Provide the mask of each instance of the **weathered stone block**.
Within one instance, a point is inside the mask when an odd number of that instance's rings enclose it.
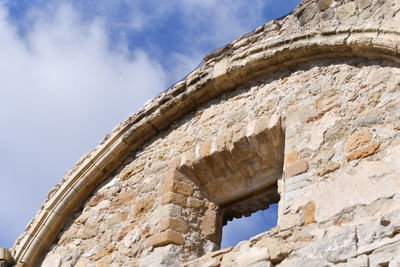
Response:
[[[354,2],[348,2],[350,3],[342,4],[344,5],[338,7],[338,17],[340,20],[344,20],[347,19],[352,16],[356,14],[356,6]]]
[[[170,204],[179,205],[177,206],[185,207],[186,205],[186,196],[172,192],[165,192],[162,196],[162,203],[163,205]]]
[[[90,260],[97,261],[102,258],[110,254],[115,250],[115,246],[110,246],[106,248],[97,253],[91,257],[90,256]]]
[[[144,170],[145,165],[145,161],[141,160],[134,160],[134,161],[125,167],[121,172],[119,176],[122,181],[128,180],[128,179],[136,174],[137,174]]]
[[[297,160],[298,154],[299,153],[295,150],[291,152],[286,154],[285,157],[285,164],[288,165],[289,165],[293,163]]]
[[[123,240],[126,235],[135,228],[135,227],[138,223],[139,222],[135,222],[131,223],[131,224],[124,227],[118,236],[118,241],[119,241]]]
[[[319,176],[323,176],[336,170],[340,168],[340,163],[336,162],[330,162],[325,165],[321,167],[317,170],[317,172]]]
[[[118,194],[118,196],[113,199],[110,204],[109,209],[108,207],[109,212],[114,212],[121,209],[123,206],[127,205],[133,201],[136,195],[133,191],[127,190],[129,191],[123,191]]]
[[[202,200],[192,197],[189,197],[187,200],[187,207],[197,209],[199,209],[203,207],[204,203]]]
[[[172,192],[184,195],[189,196],[193,195],[194,190],[192,186],[188,184],[183,183],[174,181],[172,181],[164,187],[164,193],[167,192]]]
[[[150,211],[154,204],[154,198],[150,196],[151,197],[148,197],[138,201],[135,206],[134,209],[134,217],[139,218],[141,217]]]
[[[358,150],[354,152],[347,156],[346,155],[346,159],[348,162],[353,160],[365,158],[366,157],[374,154],[379,151],[380,145],[380,144],[376,142],[364,148]]]
[[[218,226],[218,216],[216,212],[217,211],[207,210],[203,216],[202,219],[200,226],[202,236],[215,242],[216,242],[215,237],[219,230],[220,230]]]
[[[314,203],[312,201],[305,206],[304,215],[304,224],[307,225],[315,222],[315,216],[316,208]]]
[[[254,267],[259,266],[259,267],[263,266],[267,267],[272,266],[270,261],[270,257],[268,249],[255,246],[251,246],[247,243],[245,243],[231,251],[230,253],[224,255],[221,262],[221,267],[236,266],[252,266]]]
[[[390,264],[395,266],[397,266],[393,264],[396,259],[400,254],[400,241],[393,244],[382,247],[376,250],[369,256],[370,266],[387,266]]]
[[[101,201],[105,200],[107,196],[106,195],[105,193],[98,193],[91,198],[87,205],[90,207],[93,207],[100,203]]]
[[[284,242],[284,241],[277,238],[265,237],[258,241],[255,245],[256,247],[261,248],[267,249],[269,253],[269,257],[272,262],[278,262],[284,259],[288,255],[292,252],[293,248],[293,244],[289,242]]]
[[[160,222],[160,231],[170,230],[173,231],[183,233],[187,233],[188,229],[188,226],[186,222],[182,219],[171,217],[164,217]]]
[[[366,131],[360,131],[351,135],[347,141],[347,142],[345,146],[345,152],[348,153],[365,145],[371,141],[373,136],[372,135],[370,132]]]
[[[94,237],[98,234],[98,231],[100,226],[99,222],[94,222],[90,223],[86,223],[83,228],[78,231],[77,236],[82,239],[88,239]]]
[[[332,2],[332,0],[319,0],[318,2],[318,6],[320,11],[323,11],[327,9],[331,6]]]
[[[172,181],[177,181],[181,182],[187,180],[187,179],[181,172],[174,168],[165,172],[163,176],[163,180],[166,184],[171,182]],[[179,165],[181,158],[179,158],[174,160],[174,161],[177,162],[179,161],[179,163],[173,163],[171,164]],[[179,167],[178,165],[177,167]]]
[[[286,178],[287,178],[301,174],[307,171],[308,171],[309,166],[307,161],[305,160],[300,160],[288,166],[286,166],[285,170]]]
[[[363,10],[368,7],[372,4],[372,0],[358,0],[357,2],[359,10]]]
[[[184,240],[182,234],[172,231],[167,231],[160,233],[150,237],[148,240],[148,246],[158,247],[159,246],[163,246],[169,244],[182,245],[184,244]]]
[[[329,238],[321,241],[315,242],[294,252],[293,259],[304,260],[304,259],[311,260],[323,260],[327,261],[331,263],[339,263],[357,255],[356,237],[354,228],[351,228],[340,232]],[[301,265],[291,265],[294,266],[303,266]],[[320,266],[327,266],[325,264]],[[286,266],[292,266],[290,265],[283,265]]]
[[[380,247],[383,247],[391,244],[400,242],[400,216],[398,211],[395,211],[376,220],[362,225],[357,227],[358,247],[358,254],[371,252]]]

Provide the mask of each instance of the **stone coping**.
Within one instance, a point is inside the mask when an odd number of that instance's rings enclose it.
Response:
[[[219,50],[205,58],[205,65],[191,73],[184,81],[178,83],[169,90],[160,94],[151,102],[147,103],[141,111],[129,117],[101,142],[97,148],[87,154],[77,163],[77,167],[67,173],[62,182],[49,193],[48,199],[42,206],[36,216],[27,227],[25,233],[15,242],[12,252],[14,259],[22,266],[33,266],[50,246],[72,214],[78,209],[90,194],[113,171],[117,168],[124,159],[157,134],[167,128],[175,121],[212,99],[224,93],[232,90],[252,80],[277,71],[287,70],[305,62],[322,59],[330,59],[348,57],[360,57],[378,59],[384,59],[400,63],[400,32],[384,29],[378,27],[370,28],[338,26],[321,30],[308,30],[301,33],[288,34],[283,38],[268,38],[254,43],[239,53],[231,53],[232,45]],[[257,29],[254,34],[258,33],[261,29]]]

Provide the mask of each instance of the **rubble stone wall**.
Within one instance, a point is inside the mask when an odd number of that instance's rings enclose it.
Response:
[[[282,20],[272,21],[205,57],[205,65],[191,73],[186,79],[158,96],[141,110],[116,127],[94,150],[85,155],[52,191],[38,213],[15,243],[11,253],[18,266],[233,266],[398,266],[400,191],[400,53],[400,2],[393,0],[359,0],[355,1],[307,0]],[[273,202],[279,202],[279,224],[269,231],[241,243],[234,248],[219,250],[222,227],[226,221],[267,207]]]

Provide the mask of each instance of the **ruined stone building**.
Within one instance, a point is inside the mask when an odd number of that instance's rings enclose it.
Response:
[[[0,250],[0,259],[16,266],[84,267],[89,266],[233,266],[400,266],[400,0],[306,0],[290,14],[283,18],[269,22],[205,57],[206,63],[122,122],[94,149],[80,159],[77,164],[50,193],[35,217],[10,250]],[[219,250],[222,227],[226,222],[267,208],[272,202],[279,205],[277,226],[231,248]]]

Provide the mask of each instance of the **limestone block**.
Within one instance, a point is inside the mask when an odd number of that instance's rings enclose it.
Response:
[[[326,262],[334,263],[342,262],[348,259],[357,255],[356,237],[355,232],[355,228],[350,228],[336,234],[327,239],[315,242],[294,252],[293,259],[296,259],[300,261],[304,259],[310,260],[314,260],[321,263],[325,262],[322,266],[327,266]],[[282,265],[285,266],[291,266],[289,265]]]
[[[286,154],[285,157],[285,164],[288,165],[289,165],[293,163],[297,160],[298,154],[299,153],[295,150],[291,152]]]
[[[331,6],[332,2],[332,0],[319,0],[318,2],[318,6],[320,11],[323,11],[327,9]]]
[[[307,225],[315,222],[315,216],[316,208],[314,203],[312,201],[305,206],[304,215],[304,224]]]
[[[317,172],[319,176],[323,176],[336,170],[340,168],[340,163],[336,162],[330,162],[324,165],[319,168],[318,168]]]
[[[224,255],[221,263],[221,267],[236,266],[252,266],[254,267],[259,266],[263,266],[267,267],[272,266],[271,262],[269,260],[270,258],[269,253],[267,248],[263,248],[255,246],[248,246],[251,245],[247,242],[237,247],[230,252]]]
[[[180,260],[179,253],[181,252],[181,248],[180,246],[172,245],[166,245],[166,246],[154,248],[153,252],[152,253],[147,255],[140,260],[140,267],[159,267],[178,266],[179,264],[179,258]]]
[[[305,188],[303,187],[296,189],[292,191],[286,192],[285,193],[285,200],[288,201],[298,196],[303,194],[305,192]]]
[[[197,209],[199,209],[203,207],[204,203],[202,200],[192,197],[189,197],[187,200],[187,207]]]
[[[307,5],[303,11],[301,13],[299,18],[300,24],[300,26],[302,26],[306,24],[311,20],[312,20],[318,11],[318,9],[317,5],[313,4],[309,4],[311,5]]]
[[[288,213],[289,214],[282,215],[278,217],[278,225],[281,230],[286,230],[291,228],[299,224],[300,224],[301,220],[300,216],[298,214]]]
[[[112,262],[112,256],[110,255],[108,255],[104,257],[97,261],[96,266],[97,267],[110,267],[110,263]]]
[[[262,248],[263,248],[269,252],[269,255],[270,261],[274,262],[278,262],[284,259],[288,255],[292,252],[293,248],[293,244],[288,242],[286,242],[277,238],[268,237],[264,237],[255,244],[255,247]]]
[[[202,219],[200,226],[201,231],[201,235],[206,238],[211,240],[212,241],[216,241],[218,240],[214,240],[219,230],[220,230],[218,226],[218,216],[216,211],[211,210],[207,210],[203,216]]]
[[[87,205],[90,207],[94,207],[95,206],[101,202],[106,199],[106,194],[104,193],[98,193],[94,195],[95,196],[91,198]]]
[[[148,246],[158,247],[159,246],[163,246],[169,244],[182,245],[184,244],[184,240],[182,236],[182,234],[172,231],[168,230],[168,231],[163,232],[150,237],[148,240]]]
[[[214,77],[213,86],[217,88],[223,90],[234,87],[234,83],[227,73],[228,73],[229,63],[227,59],[223,59],[216,64],[215,63],[212,75]]]
[[[307,186],[310,183],[306,180],[308,179],[303,179],[299,181],[294,183],[286,183],[285,189],[285,193],[286,193],[300,189]]]
[[[300,160],[286,167],[285,170],[286,178],[289,178],[303,173],[307,171],[308,171],[309,166],[307,160]]]
[[[187,178],[180,172],[175,168],[171,169],[170,169],[163,174],[163,180],[166,184],[174,180],[177,181],[181,182],[186,180]],[[170,164],[172,165],[177,165],[174,167],[179,167],[181,159],[182,158],[177,158],[172,161],[174,162]]]
[[[162,203],[163,205],[170,204],[179,205],[177,206],[185,207],[186,205],[186,196],[172,192],[165,192],[162,196]]]
[[[172,181],[164,187],[164,192],[172,192],[184,195],[189,196],[193,195],[194,190],[192,186],[188,184],[183,183],[174,181]]]
[[[99,222],[93,222],[89,223],[86,223],[83,228],[82,228],[78,231],[77,236],[82,239],[88,239],[97,236],[99,230],[100,224]]]
[[[387,267],[399,267],[400,265],[400,254],[396,256],[389,262],[389,266]]]
[[[109,212],[114,212],[119,210],[123,207],[130,204],[134,199],[136,195],[133,191],[129,190],[125,191],[123,191],[118,194],[111,202],[109,208],[108,207]]]
[[[346,263],[341,263],[336,265],[336,266],[341,267],[369,267],[372,265],[369,265],[369,260],[367,255],[361,255],[356,258],[352,258],[348,259]]]
[[[379,151],[380,145],[379,143],[375,142],[370,145],[364,148],[358,150],[346,156],[346,159],[348,162],[353,160],[365,158],[366,157],[374,154]]]
[[[296,266],[319,267],[329,267],[333,265],[326,261],[326,260],[318,258],[300,258],[294,257],[296,258],[290,258],[286,259],[280,263],[274,266],[279,267],[292,267]]]
[[[97,261],[102,258],[114,252],[115,248],[115,246],[112,246],[112,245],[100,251],[91,257],[90,256],[90,260]]]
[[[393,244],[382,247],[376,250],[369,256],[370,266],[378,266],[376,267],[383,266],[387,266],[390,264],[395,266],[395,262],[399,259],[400,245],[400,241]]]
[[[370,252],[380,247],[391,244],[395,242],[400,242],[400,215],[399,211],[395,211],[376,220],[357,227],[358,247],[358,254]]]
[[[127,212],[122,212],[107,218],[104,223],[107,229],[112,227],[112,226],[123,222],[127,220],[129,216],[129,213]]]
[[[302,183],[308,180],[312,176],[311,173],[304,173],[302,174],[297,175],[294,177],[289,178],[291,179],[285,179],[285,185],[287,186],[291,186],[289,185],[295,184]]]
[[[154,204],[155,201],[153,197],[150,196],[148,197],[138,201],[135,205],[134,208],[134,216],[137,218],[139,218],[143,216],[149,212],[152,208]]]
[[[330,109],[334,106],[339,102],[343,92],[340,90],[335,89],[337,90],[333,90],[325,91],[315,102],[315,107],[317,110],[318,111],[325,111]]]
[[[172,217],[181,218],[182,216],[182,207],[176,205],[170,204],[166,204],[168,205],[164,205],[156,206],[154,211],[151,214],[151,218],[150,216],[149,221],[157,222],[161,220],[162,218],[167,217]]]
[[[363,10],[368,7],[372,4],[372,0],[358,0],[357,2],[359,10]]]
[[[146,162],[143,160],[134,160],[134,161],[125,167],[121,172],[119,176],[122,181],[124,181],[137,174],[144,170],[145,164]]]
[[[343,4],[343,5],[338,7],[338,18],[341,20],[345,20],[352,16],[356,14],[356,6],[354,2],[348,2],[350,3]]]
[[[171,230],[177,232],[183,233],[187,233],[188,229],[188,226],[186,222],[182,219],[175,218],[171,217],[164,217],[160,222],[160,231]]]
[[[123,228],[118,236],[118,241],[119,241],[123,240],[126,235],[135,228],[138,223],[139,222],[134,222],[128,225]]]
[[[365,145],[371,141],[373,136],[372,137],[372,133],[368,131],[359,131],[353,134],[349,137],[345,146],[345,152],[348,153]]]
[[[382,111],[379,111],[381,110],[374,108],[376,109],[373,109],[365,111],[357,117],[354,123],[355,126],[358,127],[373,125],[380,124],[383,120],[384,115],[383,117]],[[374,95],[373,97],[377,99],[373,101],[375,101],[378,102],[379,100],[380,95]]]

